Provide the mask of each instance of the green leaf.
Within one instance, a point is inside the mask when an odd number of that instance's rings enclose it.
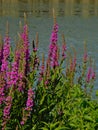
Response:
[[[46,110],[48,108],[44,108],[40,110],[39,113],[40,114]]]
[[[91,116],[85,115],[84,118],[85,120],[93,122],[93,118]]]
[[[41,101],[40,99],[40,104],[38,105],[42,105],[44,101],[46,94],[43,94]]]
[[[78,127],[75,125],[77,124],[70,123],[70,126],[74,128]]]
[[[51,123],[50,125],[50,129],[54,128],[60,123],[58,122],[54,123]]]
[[[96,96],[98,96],[98,90],[96,90]]]
[[[42,121],[41,123],[47,126],[48,127],[49,126],[48,123]]]
[[[57,129],[56,127],[55,130],[70,130],[66,127],[62,127],[60,125]]]
[[[49,129],[45,127],[43,127],[39,129],[43,130],[49,130]]]

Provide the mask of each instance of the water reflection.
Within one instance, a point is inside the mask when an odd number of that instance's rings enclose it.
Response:
[[[57,13],[57,15],[61,16],[72,15],[76,15],[85,17],[86,16],[90,16],[92,15],[97,16],[98,14],[98,0],[0,0],[0,16],[5,16],[5,15],[9,16],[7,15],[16,16],[14,17],[22,16],[23,12],[27,12],[28,15],[31,14],[34,16],[37,16],[46,15],[50,16],[52,12],[52,8],[56,8],[55,9]]]

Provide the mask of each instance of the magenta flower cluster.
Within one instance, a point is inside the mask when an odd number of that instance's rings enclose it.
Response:
[[[8,83],[7,81],[8,87],[14,86],[12,85],[16,86],[18,79],[18,65],[16,61],[14,63],[13,61],[12,68],[11,72],[8,73]]]
[[[30,118],[31,113],[34,103],[33,99],[34,97],[34,93],[32,89],[31,87],[28,91],[28,97],[26,103],[26,105],[25,109],[22,110],[25,111],[25,115],[23,115],[22,121],[19,123],[22,125],[24,125],[28,118],[29,116]]]
[[[6,124],[7,122],[10,118],[10,112],[12,104],[12,97],[10,96],[8,96],[5,101],[5,106],[3,112],[3,119],[2,130],[5,130]]]
[[[57,43],[58,37],[58,24],[54,24],[53,29],[51,36],[49,49],[49,53],[48,56],[50,60],[51,67],[55,68],[55,67],[59,65],[58,60],[58,47]]]
[[[5,70],[5,73],[8,69],[8,59],[10,52],[10,39],[7,35],[4,40],[3,53],[3,57],[2,61],[1,70],[3,73]]]
[[[1,68],[0,75],[2,78],[1,80],[0,78],[1,82],[0,80],[1,83],[0,84],[3,86],[0,86],[0,103],[1,105],[5,98],[5,92],[4,92],[7,86],[6,82],[7,78],[8,68],[8,58],[10,54],[10,39],[7,35],[4,39],[4,44],[2,50],[2,57],[1,58],[3,59],[0,59],[2,64],[1,63]]]
[[[0,106],[5,99],[4,88],[4,87],[0,87]]]
[[[86,82],[88,82],[88,84],[91,80],[96,78],[96,76],[95,72],[92,67],[89,67],[88,70],[86,77]]]
[[[34,104],[33,99],[34,93],[31,87],[28,91],[28,98],[26,104],[26,106],[25,110],[30,110],[31,111]]]
[[[24,43],[24,49],[23,47],[24,51],[23,49],[25,56],[26,64],[25,67],[26,67],[25,70],[26,75],[29,70],[29,66],[28,62],[30,57],[29,47],[29,43],[28,32],[28,26],[26,25],[24,25],[23,34],[22,32],[21,37]]]
[[[1,46],[0,49],[0,70],[1,72],[1,67],[3,55],[3,46]]]

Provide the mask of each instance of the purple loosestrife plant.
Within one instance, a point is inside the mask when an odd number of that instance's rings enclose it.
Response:
[[[87,71],[86,77],[85,81],[86,79],[86,82],[84,88],[86,93],[90,93],[90,96],[92,91],[92,90],[94,86],[94,81],[96,78],[96,76],[94,68],[93,68],[91,64]],[[89,90],[88,92],[86,91]],[[88,90],[87,88],[88,86]]]
[[[12,69],[10,73],[9,74],[9,79],[11,79],[7,82],[9,87],[14,86],[16,86],[18,79],[18,65],[16,61],[15,60],[12,64]]]
[[[27,62],[26,59],[26,52],[25,54],[26,50],[25,52],[24,42],[20,35],[19,36],[20,49],[19,47],[17,51],[19,52],[17,52],[17,56],[19,56],[19,59],[18,64],[19,62],[18,67],[18,90],[20,91],[24,91],[25,87],[25,81],[23,80],[25,76],[26,78],[27,73],[26,72],[27,67],[26,69]],[[16,59],[17,59],[17,58],[16,57]]]
[[[4,87],[0,87],[0,107],[5,98],[4,95],[5,95],[4,92]]]
[[[0,78],[1,76],[0,81],[0,88],[2,91],[2,92],[0,95],[1,104],[3,100],[4,102],[5,96],[4,98],[5,94],[5,93],[7,86],[7,81],[8,67],[9,61],[8,63],[8,58],[10,54],[10,39],[8,35],[6,35],[4,39],[3,51],[2,49],[3,53],[2,51],[3,54],[1,62],[2,62],[1,67]]]
[[[92,81],[90,80],[95,80],[96,76],[94,69],[91,67],[89,67],[87,73],[86,78],[86,82],[89,83]]]
[[[30,110],[31,111],[34,104],[33,101],[34,92],[33,91],[31,87],[28,91],[28,96],[26,104],[26,106],[25,110],[28,110],[26,111]]]
[[[34,94],[34,93],[31,87],[30,89],[29,87],[28,91],[28,95],[26,103],[26,107],[24,108],[23,109],[23,114],[22,121],[19,123],[22,125],[24,125],[26,122],[28,118],[29,117],[30,117],[32,109],[34,105],[34,100],[33,102]]]
[[[7,80],[8,87],[15,86],[17,85],[17,82],[19,78],[18,74],[19,64],[20,57],[19,50],[17,50],[16,49],[15,54],[14,60],[11,67],[11,70],[8,74],[8,82]]]
[[[28,25],[26,25],[28,24],[24,25],[23,32],[21,35],[21,37],[23,41],[24,51],[26,63],[25,70],[25,74],[27,74],[29,70],[29,62],[28,64],[30,56],[29,48],[29,44],[28,31]]]
[[[3,117],[2,130],[5,130],[7,122],[8,122],[10,118],[10,114],[12,103],[12,97],[11,96],[7,96],[5,100],[5,106],[3,112]]]
[[[58,60],[58,47],[57,43],[58,37],[58,25],[56,22],[53,27],[53,31],[52,32],[50,41],[49,50],[48,58],[50,58],[50,64],[52,68],[54,68],[59,65]]]
[[[10,54],[10,40],[9,36],[6,36],[4,39],[3,53],[2,65],[1,66],[1,71],[4,72],[8,71],[8,58]]]
[[[4,73],[0,73],[0,105],[4,102],[5,98],[5,91],[6,81],[4,79]]]
[[[0,73],[1,71],[1,67],[3,55],[3,43],[1,35],[0,36]]]
[[[88,82],[89,83],[92,77],[92,68],[90,67],[89,66],[88,71],[86,77],[86,82]]]

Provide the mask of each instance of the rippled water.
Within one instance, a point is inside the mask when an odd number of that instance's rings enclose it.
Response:
[[[61,34],[64,33],[65,35],[66,40],[68,48],[72,45],[76,48],[78,58],[81,59],[83,52],[83,46],[85,39],[87,43],[88,52],[90,56],[95,59],[96,63],[96,67],[97,79],[98,79],[98,32],[98,0],[0,0],[0,32],[3,36],[4,35],[6,28],[5,29],[6,21],[9,21],[10,27],[10,35],[12,38],[12,46],[14,46],[14,42],[16,37],[17,32],[19,32],[19,23],[20,19],[23,23],[23,16],[24,12],[26,12],[28,19],[30,37],[30,41],[31,41],[36,38],[35,37],[36,32],[40,33],[39,34],[39,48],[40,52],[44,52],[45,53],[45,55],[48,50],[49,40],[53,23],[52,16],[52,9],[54,8],[56,12],[58,24],[59,24],[59,41],[58,43],[60,47],[61,43]],[[98,87],[98,80],[96,80],[95,87],[96,90]]]

